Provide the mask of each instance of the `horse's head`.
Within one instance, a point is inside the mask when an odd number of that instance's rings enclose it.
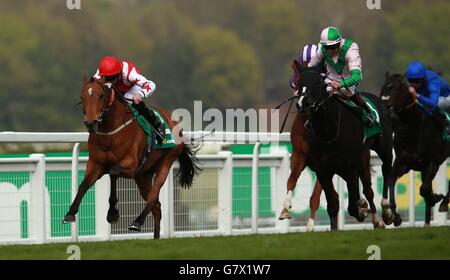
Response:
[[[98,123],[101,123],[106,116],[109,110],[109,107],[112,103],[114,99],[114,93],[112,89],[107,85],[103,79],[97,80],[91,78],[89,81],[85,76],[83,79],[83,88],[81,92],[81,103],[83,104],[84,122],[90,133],[97,130]]]
[[[386,71],[385,76],[385,81],[381,89],[381,93],[380,95],[383,102],[387,107],[392,116],[392,114],[400,113],[404,110],[412,106],[415,102],[415,101],[409,92],[408,87],[405,80],[405,75],[398,74],[394,74],[390,75],[388,71]]]
[[[299,99],[300,112],[307,112],[312,109],[317,110],[317,106],[321,101],[323,98],[322,92],[326,92],[321,88],[325,86],[323,82],[324,79],[321,74],[316,67],[308,67],[305,65],[301,65],[294,60],[292,66],[296,74],[296,84],[300,92],[300,101]]]

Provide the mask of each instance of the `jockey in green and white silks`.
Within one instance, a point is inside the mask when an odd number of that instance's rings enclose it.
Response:
[[[349,39],[343,39],[338,29],[334,27],[327,27],[322,31],[320,39],[320,45],[315,56],[311,60],[308,65],[310,67],[317,66],[324,58],[327,71],[327,76],[325,83],[329,84],[326,91],[333,92],[339,92],[348,97],[367,112],[369,126],[373,126],[373,117],[371,111],[360,94],[356,93],[356,88],[362,79],[362,64],[358,46],[356,43]]]

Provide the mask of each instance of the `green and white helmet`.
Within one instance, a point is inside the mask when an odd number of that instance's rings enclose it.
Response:
[[[341,35],[338,29],[334,27],[327,27],[322,31],[320,39],[320,44],[324,46],[328,46],[337,44],[341,42]]]

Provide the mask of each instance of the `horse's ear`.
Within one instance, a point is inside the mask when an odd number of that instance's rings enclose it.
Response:
[[[297,60],[293,60],[291,64],[291,67],[294,71],[299,78],[300,76],[300,72],[301,66],[298,62]]]
[[[88,80],[85,74],[83,77],[83,85],[87,84],[88,82]]]
[[[406,78],[406,73],[404,73],[403,75],[402,73],[401,80],[403,82],[404,82]]]
[[[385,73],[385,78],[387,81],[390,76],[390,74],[388,70],[386,70]]]

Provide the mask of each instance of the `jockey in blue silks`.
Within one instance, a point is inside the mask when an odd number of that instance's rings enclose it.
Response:
[[[450,112],[450,88],[447,82],[435,72],[426,69],[426,68],[420,61],[413,61],[407,66],[406,77],[411,86],[409,88],[410,93],[419,101],[431,109],[438,116],[441,123],[446,129],[448,134],[450,134],[450,126],[445,115],[441,112]]]

